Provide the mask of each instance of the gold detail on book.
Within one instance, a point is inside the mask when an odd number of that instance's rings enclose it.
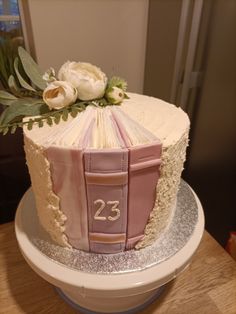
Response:
[[[94,217],[95,220],[105,221],[106,220],[115,221],[120,218],[120,209],[118,208],[119,204],[119,201],[106,201],[108,202],[106,204],[102,199],[98,199],[94,201],[94,205],[100,204],[100,205],[95,214]],[[116,214],[115,216],[109,216],[111,215],[107,216],[109,217],[101,216],[100,215],[105,207],[107,205],[112,205],[111,210],[111,212],[117,213]]]

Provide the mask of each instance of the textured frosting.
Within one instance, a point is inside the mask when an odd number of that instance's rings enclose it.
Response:
[[[31,179],[33,191],[35,196],[36,204],[38,210],[38,214],[41,225],[46,229],[54,240],[58,243],[64,246],[71,247],[65,234],[64,235],[66,217],[60,209],[59,205],[60,201],[58,196],[53,192],[51,179],[50,166],[48,161],[45,157],[43,152],[43,148],[36,145],[29,139],[25,136],[25,148],[27,164],[30,170]]]
[[[162,162],[160,170],[160,175],[156,190],[156,201],[145,230],[145,235],[136,246],[136,248],[141,248],[150,244],[161,235],[162,231],[167,225],[170,219],[179,184],[181,174],[188,140],[189,120],[187,116],[181,109],[163,101],[152,97],[145,96],[129,93],[130,99],[125,101],[120,107],[125,113],[155,135],[162,142],[163,150],[161,158]],[[67,122],[63,122],[53,127],[45,126],[39,129],[36,125],[31,132],[24,128],[27,160],[32,180],[32,184],[37,200],[37,206],[41,223],[57,242],[63,245],[68,245],[65,229],[65,214],[60,211],[58,196],[53,193],[50,178],[49,164],[44,152],[49,146],[54,145],[65,147],[78,147],[79,143],[78,138],[78,133],[89,127],[91,121],[83,120],[83,112],[74,119],[70,118]],[[36,175],[41,168],[46,168],[43,171],[47,172],[47,187],[44,187],[45,183],[44,176],[38,178]],[[48,198],[48,195],[53,195],[52,199]],[[90,107],[85,110],[92,110]]]
[[[185,155],[186,149],[188,142],[188,132],[186,132],[177,143],[168,147],[163,148],[162,155],[162,162],[160,168],[160,177],[157,185],[156,192],[156,201],[148,222],[145,229],[145,236],[136,246],[137,249],[142,248],[147,246],[160,236],[162,232],[168,224],[172,215],[172,211],[174,208],[175,201],[180,181],[181,173],[183,169],[183,164],[185,160]]]

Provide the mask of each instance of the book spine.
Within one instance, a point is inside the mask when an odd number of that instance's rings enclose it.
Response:
[[[130,249],[134,248],[136,244],[144,235],[144,230],[155,202],[156,198],[156,188],[159,176],[159,167],[161,163],[161,144],[158,140],[149,144],[132,147],[129,147],[129,180],[128,215],[127,238],[126,249]]]
[[[125,250],[127,223],[127,203],[128,181],[128,149],[116,149],[112,150],[108,149],[101,150],[91,149],[84,150],[85,175],[87,191],[88,212],[89,226],[89,237],[90,251],[98,253],[116,253]]]
[[[50,164],[51,173],[53,185],[53,191],[60,197],[60,208],[67,218],[65,225],[65,234],[67,235],[69,243],[75,248],[89,251],[88,230],[87,204],[86,195],[86,190],[84,177],[83,154],[82,150],[67,148],[62,149],[61,147],[51,146],[46,151],[46,155]]]

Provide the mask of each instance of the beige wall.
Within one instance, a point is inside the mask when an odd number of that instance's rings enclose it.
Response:
[[[166,101],[170,101],[171,88],[175,59],[179,20],[182,5],[182,1],[178,0],[150,0],[149,5],[148,35],[147,38],[147,51],[145,75],[144,93],[162,99]]]
[[[52,66],[57,70],[66,60],[90,62],[101,67],[108,76],[114,75],[118,75],[126,79],[129,85],[129,91],[142,92],[143,88],[145,56],[148,10],[148,0],[40,0],[28,0],[28,7],[31,21],[35,52],[38,62],[44,70]]]

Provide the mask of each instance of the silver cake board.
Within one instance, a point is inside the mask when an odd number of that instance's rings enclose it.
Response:
[[[54,285],[65,301],[83,313],[136,313],[154,301],[161,293],[165,284],[173,279],[189,265],[190,261],[200,242],[204,229],[204,217],[202,207],[196,195],[186,182],[181,181],[180,187],[177,197],[176,207],[170,224],[163,234],[152,246],[139,250],[133,250],[116,254],[97,254],[63,248],[53,242],[39,224],[35,204],[34,197],[31,188],[25,193],[17,209],[15,224],[16,236],[22,253],[29,265],[43,278]]]

